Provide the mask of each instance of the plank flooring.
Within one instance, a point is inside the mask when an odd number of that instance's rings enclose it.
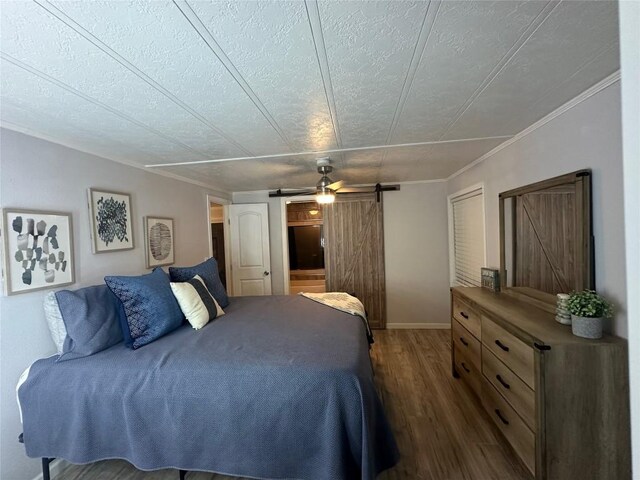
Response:
[[[402,458],[397,466],[379,476],[378,480],[518,480],[531,478],[470,391],[460,381],[451,378],[450,349],[450,334],[448,330],[387,330],[374,332],[376,341],[372,350],[372,358],[379,392],[394,430]],[[75,480],[178,480],[177,470],[139,471],[124,461],[112,460],[86,465],[68,465],[54,479]],[[197,472],[187,473],[186,480],[239,480],[235,477]]]

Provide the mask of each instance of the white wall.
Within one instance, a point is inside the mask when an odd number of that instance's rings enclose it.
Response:
[[[387,299],[387,320],[389,328],[413,328],[429,324],[439,327],[448,326],[450,322],[449,301],[448,224],[446,182],[403,184],[399,192],[384,193],[384,213],[385,268]]]
[[[400,191],[384,193],[385,266],[387,299],[387,326],[413,326],[424,323],[449,324],[449,313],[446,187],[444,182],[415,184],[403,184]],[[268,198],[268,192],[233,193],[233,203],[268,203],[270,235],[272,286],[274,294],[284,294],[283,244],[282,240],[283,220],[280,198]]]
[[[623,190],[621,133],[620,83],[615,82],[537,129],[464,172],[449,180],[447,187],[450,194],[477,183],[484,182],[485,192],[487,263],[491,265],[499,265],[499,235],[498,196],[500,192],[584,168],[591,168],[593,173],[593,224],[595,240],[596,289],[616,304],[617,313],[613,323],[613,332],[626,338],[627,332],[623,202]]]
[[[621,58],[623,143],[624,157],[623,162],[625,186],[625,213],[627,272],[627,308],[629,351],[632,436],[632,458],[634,478],[640,477],[640,291],[640,190],[638,186],[640,178],[640,94],[638,80],[640,76],[640,53],[638,48],[640,44],[640,2],[622,1],[619,3]]]
[[[201,262],[208,254],[208,225],[206,193],[227,197],[223,194],[127,166],[8,130],[0,130],[1,191],[0,204],[5,207],[63,211],[72,213],[77,284],[66,288],[75,288],[101,283],[106,274],[146,274],[143,244],[142,217],[148,214],[175,218],[176,265],[187,265]],[[0,479],[32,479],[40,471],[40,461],[26,458],[23,446],[16,442],[21,429],[15,395],[15,385],[21,372],[36,359],[56,353],[44,319],[42,303],[46,291],[1,297],[0,314]],[[135,250],[94,255],[91,251],[86,191],[88,187],[98,187],[131,193],[132,203]]]

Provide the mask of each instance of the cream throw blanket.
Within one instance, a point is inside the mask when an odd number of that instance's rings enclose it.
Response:
[[[365,308],[359,299],[346,293],[342,292],[312,293],[300,292],[299,295],[301,295],[312,300],[338,310],[360,317],[363,321],[366,328],[367,337],[370,343],[373,343],[373,338],[366,316]]]

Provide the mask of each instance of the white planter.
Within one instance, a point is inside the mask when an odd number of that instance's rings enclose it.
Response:
[[[592,339],[597,339],[602,337],[603,333],[602,331],[603,327],[603,318],[593,318],[576,316],[572,314],[572,332],[575,336]]]

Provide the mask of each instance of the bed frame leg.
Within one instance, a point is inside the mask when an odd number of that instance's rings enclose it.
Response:
[[[53,458],[49,458],[43,457],[42,460],[42,464],[43,480],[50,480],[50,467],[49,469],[50,463],[55,459]]]
[[[186,477],[187,470],[179,470],[179,476],[180,480],[185,480],[185,475]]]

